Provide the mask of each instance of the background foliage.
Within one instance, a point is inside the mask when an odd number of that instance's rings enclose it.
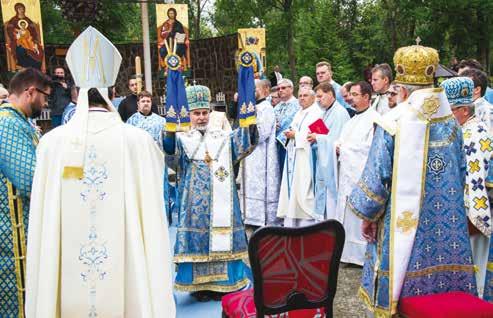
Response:
[[[332,62],[335,80],[341,82],[362,78],[364,69],[376,63],[391,62],[394,51],[401,46],[413,44],[416,37],[421,37],[423,45],[432,46],[439,50],[442,64],[448,65],[454,58],[476,58],[490,71],[492,32],[493,0],[273,0],[184,0],[175,3],[189,3],[190,17],[189,23],[192,39],[235,33],[238,28],[251,27],[265,27],[267,31],[267,44],[268,68],[278,63],[286,76],[296,79],[303,75],[314,76],[314,65],[321,60]],[[115,43],[141,42],[140,5],[132,1],[101,0],[97,14],[80,22],[62,18],[61,0],[41,0],[45,42],[51,44],[70,43],[78,32],[89,24],[102,30]],[[151,39],[156,37],[154,3],[149,3]]]

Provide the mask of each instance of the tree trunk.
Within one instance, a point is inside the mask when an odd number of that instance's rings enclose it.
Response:
[[[284,14],[286,23],[287,31],[287,44],[288,58],[289,66],[291,74],[291,78],[294,82],[297,80],[296,61],[295,49],[294,44],[294,16],[292,8],[293,4],[292,0],[285,0],[284,5]]]
[[[197,11],[194,17],[194,39],[200,39],[200,35],[201,29],[200,31],[201,12],[201,0],[196,0],[196,7]]]
[[[486,72],[489,73],[489,51],[490,47],[489,42],[489,24],[488,18],[485,13],[485,12],[481,6],[479,6],[476,11],[477,17],[477,24],[478,28],[477,29],[478,35],[477,50],[477,54],[479,62],[484,66]]]

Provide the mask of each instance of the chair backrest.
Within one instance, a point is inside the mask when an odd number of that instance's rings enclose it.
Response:
[[[266,227],[260,229],[253,234],[249,243],[249,257],[253,273],[254,287],[254,299],[258,317],[277,314],[293,310],[325,307],[327,317],[332,317],[332,306],[336,290],[338,269],[345,238],[343,226],[335,220],[329,220],[314,225],[298,228]]]

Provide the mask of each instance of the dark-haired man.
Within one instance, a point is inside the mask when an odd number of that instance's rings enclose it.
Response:
[[[138,99],[137,95],[138,87],[136,76],[132,76],[128,82],[128,87],[131,93],[131,94],[122,100],[118,107],[118,111],[120,115],[124,123],[134,114],[138,111],[137,103]],[[152,112],[158,114],[158,110],[156,105],[152,104]]]
[[[0,317],[24,317],[24,295],[25,281],[26,231],[28,223],[31,188],[36,160],[35,150],[38,140],[36,129],[29,123],[28,118],[38,116],[46,105],[51,88],[51,80],[38,70],[33,68],[28,68],[18,72],[11,80],[9,89],[10,93],[8,100],[0,109],[0,269],[0,300]]]
[[[62,124],[62,116],[66,107],[70,104],[71,100],[71,90],[72,84],[66,79],[66,75],[65,70],[62,66],[57,66],[54,70],[52,89],[49,101],[49,107],[51,110],[51,119],[52,129]]]
[[[366,242],[361,233],[361,227],[362,221],[347,207],[347,200],[354,186],[358,182],[365,164],[373,138],[374,126],[374,119],[379,116],[375,107],[370,107],[371,103],[372,87],[367,81],[361,81],[352,85],[349,93],[352,97],[352,105],[357,113],[343,126],[339,139],[335,142],[337,155],[334,157],[334,161],[339,163],[338,176],[338,180],[337,207],[335,211],[335,215],[329,215],[329,218],[333,218],[338,220],[343,224],[346,231],[346,239],[341,261],[362,266],[365,258]]]
[[[493,105],[486,100],[485,97],[486,90],[488,89],[488,77],[486,73],[478,69],[474,69],[470,68],[472,69],[467,69],[462,72],[460,76],[468,77],[474,82],[473,99],[475,108],[474,112],[477,118],[487,127],[490,132],[493,132],[493,127],[492,123],[493,119]]]
[[[474,59],[468,59],[464,60],[461,60],[457,66],[457,71],[460,76],[467,76],[463,74],[466,70],[475,69],[481,71],[485,71],[484,67],[478,61]],[[493,89],[487,86],[486,90],[483,95],[484,95],[485,100],[489,102],[489,103],[493,103]]]

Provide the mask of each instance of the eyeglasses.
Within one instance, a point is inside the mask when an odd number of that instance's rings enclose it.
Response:
[[[291,86],[279,86],[278,88],[279,90],[283,90],[288,88]]]
[[[40,93],[47,97],[48,97],[51,95],[47,93],[40,89],[36,87],[35,90]]]
[[[354,92],[351,92],[350,95],[354,97],[359,96],[363,95],[362,94]]]
[[[387,94],[393,97],[394,96],[398,95],[398,93],[396,92],[387,92]]]
[[[300,87],[302,85],[311,85],[311,83],[309,82],[299,82]]]

